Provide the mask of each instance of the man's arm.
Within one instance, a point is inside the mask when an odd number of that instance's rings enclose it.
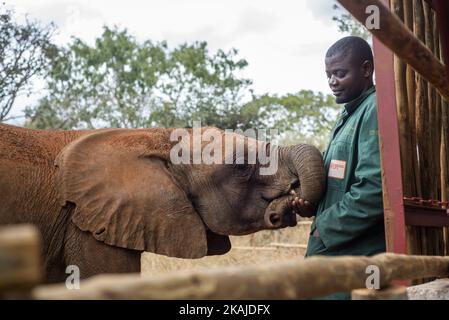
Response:
[[[316,227],[319,235],[324,244],[328,249],[332,249],[340,247],[362,235],[374,226],[378,225],[383,219],[383,208],[380,157],[378,138],[378,133],[377,114],[375,105],[369,107],[362,121],[359,137],[358,146],[358,162],[356,166],[355,173],[356,182],[351,186],[349,191],[345,193],[341,201],[338,202],[324,211],[316,219]]]

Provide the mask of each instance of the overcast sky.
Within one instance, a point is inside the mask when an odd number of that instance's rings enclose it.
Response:
[[[305,88],[330,94],[324,70],[324,54],[329,46],[344,35],[338,32],[337,26],[332,20],[334,0],[158,0],[4,0],[8,6],[14,7],[18,14],[28,13],[31,18],[35,18],[47,23],[53,21],[57,25],[58,31],[55,41],[60,44],[66,44],[72,36],[76,36],[90,43],[101,34],[103,25],[124,27],[140,40],[166,40],[171,47],[183,42],[207,41],[211,50],[235,48],[239,50],[239,57],[247,59],[249,65],[243,75],[253,80],[255,93],[293,93]],[[19,106],[14,113],[18,113]],[[25,102],[21,101],[22,108]]]

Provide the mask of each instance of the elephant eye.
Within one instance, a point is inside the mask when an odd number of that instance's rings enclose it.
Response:
[[[252,164],[244,163],[237,163],[237,162],[233,164],[233,169],[236,175],[244,178],[249,180],[250,179],[251,179],[256,171],[256,165]]]
[[[300,182],[299,180],[295,178],[296,179],[293,179],[290,183],[290,188],[292,189],[296,189],[300,187]]]
[[[245,163],[234,163],[233,166],[235,169],[240,170],[246,170],[251,166]]]

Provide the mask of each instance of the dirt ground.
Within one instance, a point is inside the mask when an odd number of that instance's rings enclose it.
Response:
[[[188,259],[172,258],[161,255],[149,253],[144,253],[141,258],[142,270],[142,274],[150,274],[155,275],[177,270],[183,270],[209,268],[234,265],[240,266],[292,259],[303,258],[305,251],[309,233],[311,220],[301,220],[296,227],[277,230],[267,230],[258,232],[247,236],[231,237],[232,249],[227,254],[218,256],[209,256],[198,259]]]

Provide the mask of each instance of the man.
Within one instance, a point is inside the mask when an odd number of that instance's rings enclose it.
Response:
[[[338,104],[345,104],[343,109],[331,134],[331,140],[324,154],[325,167],[327,174],[327,187],[326,192],[316,209],[306,201],[296,198],[293,202],[293,207],[301,216],[316,215],[311,228],[306,257],[317,255],[335,256],[342,255],[373,255],[385,251],[385,240],[380,162],[375,88],[373,84],[373,56],[369,44],[361,38],[351,36],[339,40],[328,49],[325,60],[326,72],[329,84]],[[347,292],[326,297],[324,298],[350,298]]]

